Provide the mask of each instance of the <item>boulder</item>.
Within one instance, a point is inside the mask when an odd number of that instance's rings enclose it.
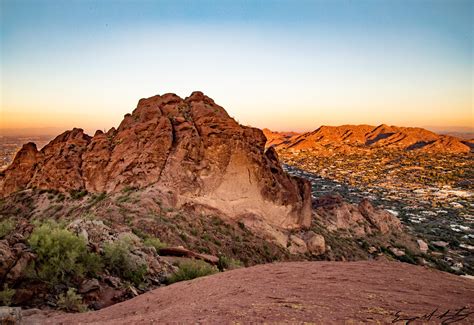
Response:
[[[22,317],[21,308],[15,307],[0,307],[0,324],[5,325],[18,325],[22,323]]]
[[[85,279],[80,285],[78,291],[78,293],[83,294],[88,293],[92,291],[98,290],[100,289],[100,285],[98,280],[96,279]]]
[[[316,256],[324,254],[326,250],[325,241],[325,237],[319,234],[315,234],[314,232],[310,231],[306,236],[306,243],[308,250],[311,254]]]
[[[427,253],[428,249],[428,244],[424,241],[420,239],[417,239],[417,241],[419,248],[422,253]]]
[[[390,247],[390,250],[395,256],[400,257],[405,255],[405,251],[404,250],[393,247]]]
[[[431,242],[432,245],[440,248],[446,248],[449,244],[449,243],[442,241],[435,241]]]
[[[306,243],[304,240],[297,236],[293,235],[290,235],[288,243],[289,243],[288,250],[291,254],[304,254],[308,252],[308,248]]]
[[[23,276],[24,272],[30,261],[34,259],[35,255],[31,252],[29,250],[26,245],[22,243],[18,243],[12,246],[11,247],[7,240],[0,240],[0,279],[5,279],[7,283],[11,283],[15,282]]]

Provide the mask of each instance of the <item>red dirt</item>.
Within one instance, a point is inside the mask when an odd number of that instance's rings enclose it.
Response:
[[[453,310],[466,307],[462,314],[474,312],[474,281],[424,267],[394,262],[302,262],[269,264],[231,271],[176,284],[158,289],[130,300],[99,311],[82,314],[61,314],[45,319],[36,314],[26,319],[26,323],[37,322],[48,324],[124,324],[191,323],[273,322],[280,321],[296,323],[306,322],[327,323],[393,322],[396,311],[401,311],[401,315],[414,317],[428,314],[436,310],[430,320],[434,323],[447,321]],[[474,324],[473,314],[457,323]],[[441,317],[447,310],[451,310],[448,314]]]

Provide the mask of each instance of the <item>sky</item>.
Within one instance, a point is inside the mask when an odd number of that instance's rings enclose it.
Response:
[[[120,0],[82,1],[0,0],[0,20],[1,98],[0,129],[33,128],[83,128],[90,133],[118,125],[125,114],[132,111],[140,98],[172,92],[184,97],[199,89],[212,98],[242,124],[281,130],[307,131],[323,125],[360,124],[387,124],[403,126],[428,126],[432,128],[473,129],[474,58],[473,53],[474,1],[454,0],[405,0],[257,1],[248,0],[182,1],[126,1]]]

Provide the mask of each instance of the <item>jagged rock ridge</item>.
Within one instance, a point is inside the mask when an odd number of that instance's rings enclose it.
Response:
[[[257,215],[274,225],[289,228],[309,225],[311,220],[311,196],[309,182],[289,176],[282,170],[275,151],[271,148],[265,151],[266,138],[259,129],[239,125],[225,110],[201,92],[194,92],[188,97],[183,99],[174,94],[157,95],[146,99],[141,99],[132,114],[127,114],[117,129],[113,128],[106,133],[99,131],[92,137],[85,134],[81,128],[64,132],[39,151],[33,143],[25,144],[16,156],[13,162],[0,176],[0,196],[6,196],[17,191],[29,188],[52,189],[63,191],[86,190],[93,193],[104,192],[116,192],[128,187],[142,187],[152,186],[173,192],[176,198],[176,205],[195,204],[212,207],[235,219]]]

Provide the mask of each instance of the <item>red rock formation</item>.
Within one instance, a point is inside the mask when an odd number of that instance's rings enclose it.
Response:
[[[18,190],[29,188],[52,189],[67,192],[73,190],[86,190],[90,192],[116,192],[128,187],[141,187],[153,186],[175,193],[178,205],[191,203],[216,208],[235,219],[252,214],[262,217],[271,224],[287,228],[310,225],[311,213],[311,196],[309,183],[286,174],[280,167],[276,153],[272,148],[265,153],[266,138],[260,129],[242,126],[229,116],[225,110],[201,92],[195,92],[184,100],[172,93],[140,100],[132,114],[127,114],[118,128],[104,133],[99,131],[92,137],[86,136],[80,128],[63,133],[38,152],[34,144],[25,145],[15,158],[13,163],[0,177],[0,196],[6,196]]]
[[[316,212],[316,218],[325,224],[328,230],[333,231],[340,229],[351,229],[357,237],[361,237],[373,233],[377,233],[386,234],[390,232],[398,232],[402,230],[400,220],[387,211],[382,209],[375,208],[368,199],[362,200],[358,205],[350,204],[344,201],[340,195],[325,195],[314,200],[313,204]]]
[[[301,134],[294,132],[276,132],[272,131],[267,128],[265,128],[262,130],[267,140],[266,146],[268,147],[273,146],[277,146],[287,141],[291,141],[291,138],[296,137]]]
[[[0,190],[6,194],[7,194],[26,188],[33,176],[38,162],[42,160],[43,154],[37,150],[36,144],[29,142],[31,143],[24,144],[17,154],[13,162],[4,172],[0,173]]]
[[[466,153],[471,151],[471,147],[467,142],[455,137],[440,135],[421,128],[388,126],[383,124],[376,127],[367,125],[322,126],[314,131],[288,137],[283,133],[268,131],[266,133],[268,140],[267,147],[273,146],[278,150],[290,149],[293,150],[308,150],[317,151],[324,155],[326,152],[333,151],[347,153],[380,148],[385,149],[429,152],[442,153]]]

